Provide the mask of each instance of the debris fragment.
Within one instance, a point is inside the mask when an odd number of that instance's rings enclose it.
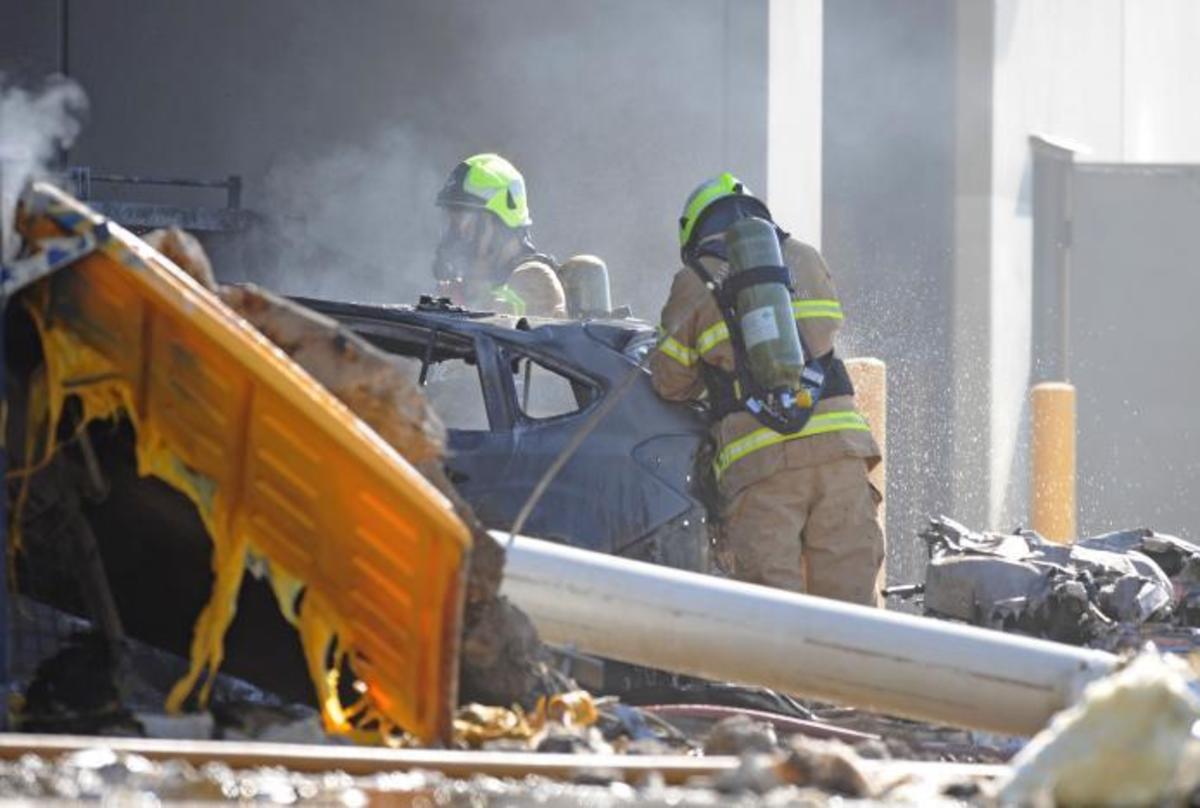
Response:
[[[538,751],[602,751],[611,752],[611,748],[593,748],[598,740],[590,740],[588,731],[599,720],[599,713],[591,695],[584,691],[571,691],[549,697],[541,696],[535,709],[528,714],[518,705],[508,708],[475,704],[469,704],[459,709],[454,721],[455,743],[472,749],[493,748],[496,741],[511,741],[517,743],[503,744],[498,748],[540,749]],[[550,750],[542,749],[542,744],[550,737],[558,738],[557,748]],[[574,736],[575,742],[568,742],[568,736]]]
[[[852,748],[842,742],[815,739],[797,735],[789,741],[784,759],[774,768],[781,782],[799,786],[815,786],[824,791],[847,797],[862,798],[872,796],[874,789],[868,776],[863,770],[860,758]]]
[[[1066,642],[1114,649],[1130,627],[1147,625],[1191,626],[1200,602],[1200,548],[1180,539],[1143,530],[1107,534],[1066,545],[1049,542],[1030,530],[1007,534],[975,532],[945,517],[934,519],[920,535],[930,554],[923,588],[895,588],[892,595],[922,596],[927,614]]]
[[[123,704],[113,677],[112,652],[105,638],[96,632],[80,633],[73,637],[63,648],[41,661],[26,692],[17,717],[17,725],[22,731],[83,734],[98,733],[113,735],[140,735],[143,731],[137,720]]]
[[[736,715],[718,721],[709,732],[704,741],[704,752],[708,755],[740,755],[748,753],[769,753],[774,751],[779,742],[772,724],[756,721],[745,715]]]
[[[1200,704],[1193,675],[1184,661],[1148,650],[1133,658],[1123,669],[1088,686],[1078,704],[1062,712],[1012,760],[1012,772],[998,792],[1003,804],[1038,805],[1157,805],[1186,795],[1200,780],[1200,769],[1196,762],[1192,727],[1200,717]]]

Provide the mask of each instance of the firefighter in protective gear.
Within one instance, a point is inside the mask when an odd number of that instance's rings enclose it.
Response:
[[[747,582],[869,605],[881,605],[880,587],[885,553],[884,535],[878,520],[879,495],[866,475],[881,457],[864,417],[857,411],[850,378],[832,351],[843,314],[829,271],[817,250],[779,230],[780,246],[791,283],[792,312],[805,350],[825,367],[825,384],[809,419],[799,431],[788,434],[767,427],[747,409],[737,381],[735,342],[712,289],[729,275],[723,235],[732,222],[751,216],[772,220],[765,204],[750,194],[736,178],[727,173],[701,184],[687,200],[679,225],[684,267],[676,274],[662,314],[660,346],[649,358],[653,384],[662,397],[683,402],[706,399],[712,418],[722,546],[736,578]]]
[[[442,236],[436,252],[433,271],[441,292],[472,308],[491,309],[518,315],[566,317],[566,301],[553,259],[536,251],[530,236],[531,219],[523,176],[506,159],[494,154],[479,154],[462,160],[451,173],[437,198],[437,204],[444,212]]]

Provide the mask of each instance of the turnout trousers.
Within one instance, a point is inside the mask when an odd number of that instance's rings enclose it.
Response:
[[[808,466],[782,469],[738,491],[722,508],[722,540],[726,554],[731,557],[734,577],[742,581],[872,606],[883,605],[879,590],[882,585],[885,554],[884,534],[878,519],[879,494],[867,480],[867,463],[860,457],[844,457]]]

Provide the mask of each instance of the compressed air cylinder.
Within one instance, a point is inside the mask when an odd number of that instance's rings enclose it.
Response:
[[[784,284],[777,282],[764,282],[749,286],[739,292],[735,304],[736,317],[742,333],[752,377],[759,384],[769,390],[800,390],[805,359],[794,318],[790,293]],[[771,222],[753,217],[739,220],[726,231],[725,238],[730,268],[730,278],[741,272],[760,267],[778,267],[784,265],[776,229]]]
[[[566,260],[560,267],[559,274],[565,292],[568,316],[572,318],[579,318],[606,314],[612,311],[609,276],[606,264],[596,256],[588,255],[577,255]]]

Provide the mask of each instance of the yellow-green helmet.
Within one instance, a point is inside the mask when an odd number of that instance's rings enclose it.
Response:
[[[510,229],[529,227],[531,223],[524,180],[520,172],[508,161],[496,154],[479,154],[470,157],[458,164],[437,196],[437,205],[444,207],[472,208],[491,211]]]
[[[700,184],[687,198],[679,223],[679,239],[682,250],[686,253],[703,237],[710,234],[704,224],[717,209],[728,207],[745,208],[738,212],[731,211],[731,218],[739,218],[745,215],[752,215],[772,220],[766,204],[755,197],[745,185],[731,173],[725,172]],[[733,197],[739,204],[735,206],[723,205],[713,206],[717,201]],[[727,224],[718,228],[722,232]]]

